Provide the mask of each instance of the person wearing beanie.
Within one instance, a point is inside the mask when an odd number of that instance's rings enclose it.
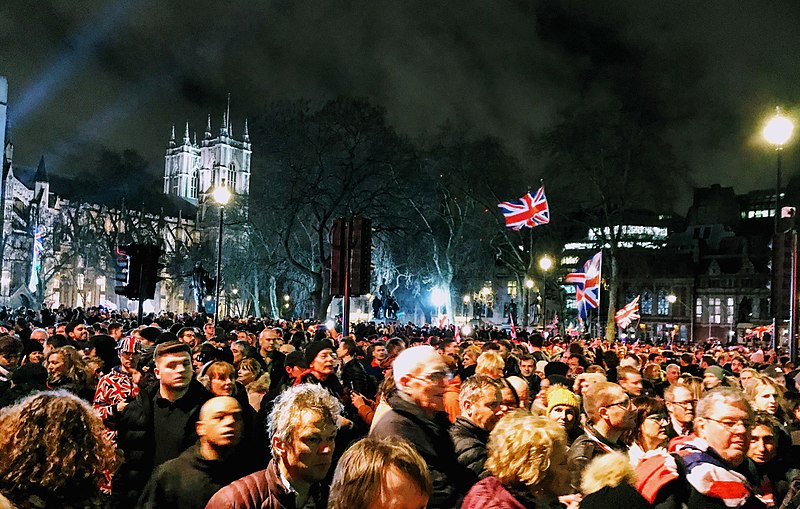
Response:
[[[714,365],[705,369],[703,379],[703,385],[706,391],[708,391],[723,385],[727,385],[724,371],[722,367]]]
[[[344,388],[334,372],[334,349],[332,343],[326,339],[311,342],[305,351],[305,359],[309,367],[301,376],[295,379],[294,384],[309,383],[319,384],[326,388],[329,392],[342,402],[345,402]]]
[[[547,417],[556,422],[563,428],[567,434],[568,442],[571,445],[574,441],[582,432],[579,423],[580,412],[579,411],[580,404],[579,399],[572,391],[561,385],[553,385],[548,389],[547,396]]]

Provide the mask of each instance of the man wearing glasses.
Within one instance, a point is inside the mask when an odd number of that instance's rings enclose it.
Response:
[[[647,500],[658,505],[667,504],[671,507],[685,505],[688,509],[711,508],[730,508],[757,509],[767,507],[759,498],[759,479],[752,461],[747,457],[753,423],[753,411],[743,393],[737,389],[729,387],[720,387],[703,395],[697,405],[694,427],[696,437],[674,445],[677,455],[666,457],[654,457],[644,461],[637,467],[638,489]]]
[[[665,389],[664,396],[666,405],[670,418],[670,424],[667,428],[667,435],[669,440],[679,436],[688,436],[692,431],[692,424],[694,417],[694,407],[695,403],[692,393],[688,387],[680,385],[671,385]]]
[[[447,415],[444,411],[444,393],[451,376],[442,358],[432,346],[422,345],[403,350],[392,363],[392,373],[398,391],[387,399],[391,409],[378,420],[370,434],[376,438],[404,438],[415,447],[429,467],[433,485],[433,491],[427,507],[431,509],[453,508],[457,506],[459,496],[465,494],[468,488],[463,482],[471,477],[466,469],[457,462],[454,447],[448,431],[450,423]]]
[[[630,399],[621,386],[610,382],[599,382],[589,387],[584,393],[583,407],[589,419],[582,435],[577,438],[569,450],[567,460],[570,470],[570,479],[572,487],[578,492],[586,465],[594,458],[613,451],[627,453],[627,448],[620,440],[624,432],[632,428],[635,422],[635,416]]]

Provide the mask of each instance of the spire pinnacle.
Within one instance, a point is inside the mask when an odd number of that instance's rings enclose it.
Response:
[[[204,139],[208,140],[212,138],[211,129],[212,129],[211,124],[211,116],[212,115],[208,114],[207,124],[204,136]]]
[[[190,142],[189,124],[188,120],[185,125],[185,130],[183,139],[183,143],[185,144],[189,144]]]
[[[248,123],[248,119],[246,117],[244,125],[243,141],[250,143],[249,130]]]
[[[175,126],[173,122],[171,132],[171,136],[170,141],[175,141]]]

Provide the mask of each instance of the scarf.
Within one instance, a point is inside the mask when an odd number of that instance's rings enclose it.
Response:
[[[732,469],[709,445],[704,439],[696,438],[678,446],[677,450],[686,467],[686,478],[693,488],[703,495],[721,500],[726,507],[735,509],[743,506],[750,497],[758,494],[758,481]]]

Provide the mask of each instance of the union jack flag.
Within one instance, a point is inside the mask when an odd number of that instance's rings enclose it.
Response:
[[[625,329],[634,321],[640,319],[639,308],[639,302],[640,296],[639,296],[615,313],[615,320],[617,324],[621,329]]]
[[[596,254],[586,262],[582,268],[575,272],[567,275],[565,279],[567,283],[576,285],[576,302],[581,320],[585,321],[587,315],[586,310],[589,308],[595,309],[599,307],[600,293],[600,285],[602,261],[602,251]]]
[[[541,225],[550,223],[549,206],[544,191],[544,187],[540,187],[534,196],[529,192],[524,196],[518,200],[500,203],[497,207],[500,207],[505,218],[506,226],[515,230],[519,230],[524,227],[532,228]]]

